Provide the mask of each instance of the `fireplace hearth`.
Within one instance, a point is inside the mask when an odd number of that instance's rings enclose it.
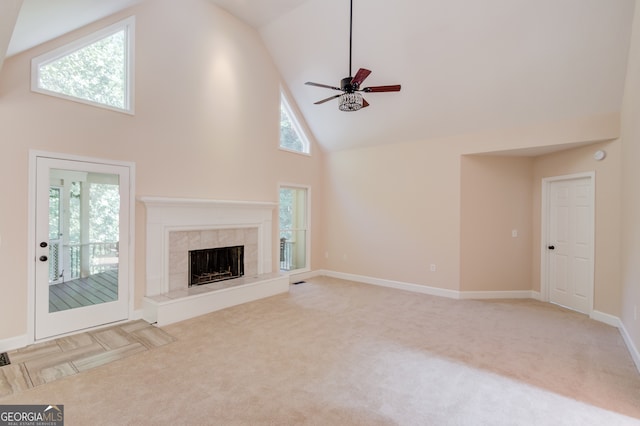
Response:
[[[189,251],[189,287],[201,285],[240,277],[244,275],[244,246],[233,246],[231,247],[224,247],[195,250]]]

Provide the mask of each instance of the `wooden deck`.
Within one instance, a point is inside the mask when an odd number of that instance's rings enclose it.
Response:
[[[117,300],[118,270],[95,274],[88,277],[74,280],[59,284],[49,286],[49,312],[54,312],[113,301]]]

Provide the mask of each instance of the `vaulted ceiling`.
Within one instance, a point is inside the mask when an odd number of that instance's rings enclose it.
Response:
[[[303,85],[307,80],[337,86],[349,73],[349,0],[209,0],[257,29],[280,71],[286,84],[318,142],[327,149],[340,149],[357,146],[429,139],[464,133],[522,126],[620,111],[621,106],[634,4],[631,0],[354,0],[353,72],[362,67],[373,71],[364,85],[403,84],[400,93],[371,93],[364,96],[371,106],[357,112],[339,112],[336,100],[317,106],[312,103],[336,93],[330,90]],[[7,45],[7,54],[12,55],[142,0],[4,0],[0,17],[0,53]],[[11,20],[11,6],[20,8],[16,19]],[[13,35],[8,43],[7,32]]]

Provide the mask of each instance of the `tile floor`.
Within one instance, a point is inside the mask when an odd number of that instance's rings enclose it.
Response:
[[[176,339],[161,329],[141,320],[110,327],[60,338],[51,341],[35,344],[22,349],[9,352],[10,365],[0,367],[0,398],[23,391],[30,388],[91,369],[125,357],[171,343]]]

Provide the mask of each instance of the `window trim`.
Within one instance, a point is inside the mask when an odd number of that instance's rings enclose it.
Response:
[[[293,128],[306,150],[300,151],[284,147],[278,141],[279,149],[284,151],[302,155],[311,156],[311,144],[306,132],[300,123],[297,116],[292,109],[290,101],[285,92],[281,87],[280,94],[280,104],[284,109],[288,116],[292,124]]]
[[[131,16],[125,19],[93,32],[76,40],[33,58],[31,62],[31,90],[34,92],[101,108],[133,115],[135,114],[134,105],[134,75],[135,16]],[[86,47],[123,30],[125,35],[125,108],[120,108],[101,103],[48,90],[39,86],[39,68]]]

